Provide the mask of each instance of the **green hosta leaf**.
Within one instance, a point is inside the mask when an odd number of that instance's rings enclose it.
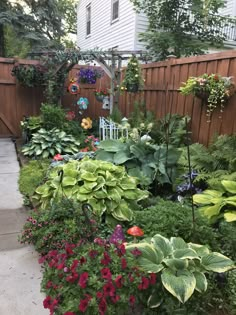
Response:
[[[203,293],[207,290],[207,280],[204,274],[200,272],[196,271],[193,273],[196,280],[196,286],[195,288],[198,292]]]
[[[52,157],[53,156],[55,155],[55,150],[53,149],[49,149],[49,151]]]
[[[48,158],[49,156],[49,152],[48,151],[44,151],[42,157],[44,158]]]
[[[113,189],[109,189],[107,195],[106,195],[109,199],[113,200],[118,203],[121,201],[121,196],[118,190],[114,188]]]
[[[144,242],[141,243],[133,244],[126,245],[126,249],[130,256],[134,257],[131,252],[131,251],[136,249],[137,248],[142,253],[141,255],[137,257],[137,262],[140,267],[145,271],[149,272],[150,273],[157,273],[161,271],[164,267],[161,263],[163,259],[163,255],[160,251],[158,252],[154,247],[154,246],[148,243]]]
[[[161,294],[160,290],[155,290],[150,296],[148,299],[147,304],[148,307],[154,309],[152,308],[156,308],[160,306],[163,301],[163,298]]]
[[[107,191],[103,190],[98,190],[100,191],[95,191],[93,195],[94,195],[95,198],[99,199],[103,199],[107,198],[108,194]]]
[[[115,208],[112,212],[113,217],[118,220],[121,221],[131,221],[133,218],[133,213],[127,206],[125,207],[119,206]]]
[[[214,252],[212,253],[211,253],[202,257],[201,262],[201,263],[206,270],[217,272],[222,273],[220,272],[225,272],[233,268],[234,266],[234,264],[232,260],[225,256],[219,253]]]
[[[103,149],[108,152],[114,152],[125,151],[125,150],[127,147],[127,145],[118,140],[104,140],[106,141],[101,141],[101,142],[98,147],[99,149]]]
[[[188,248],[188,247],[187,243],[181,238],[179,237],[172,237],[170,240],[170,242],[174,250],[179,249],[183,249]]]
[[[85,181],[94,182],[97,180],[97,176],[89,172],[85,171],[83,171],[83,173],[81,175],[81,179],[84,179]]]
[[[208,194],[202,193],[201,194],[197,194],[193,195],[193,200],[195,204],[205,205],[213,203],[212,202],[212,196]]]
[[[131,159],[133,158],[131,158],[129,153],[125,151],[118,151],[120,152],[116,152],[113,157],[113,159],[114,163],[120,165],[118,164],[122,164]]]
[[[236,211],[230,211],[232,212],[227,212],[224,214],[224,218],[227,222],[231,222],[236,221]]]
[[[208,195],[214,198],[217,198],[222,196],[223,194],[223,192],[218,190],[214,190],[206,189],[203,193]]]
[[[225,205],[223,204],[215,204],[217,205],[209,206],[201,207],[199,210],[201,214],[205,216],[209,219],[210,219],[215,216],[218,216],[220,214],[221,208]]]
[[[157,234],[151,239],[151,243],[158,249],[162,251],[164,257],[167,257],[172,251],[172,247],[169,240],[162,236],[158,234]]]
[[[37,150],[36,150],[35,154],[37,155],[41,155],[43,151],[44,150],[39,149]]]
[[[120,187],[124,190],[129,190],[136,189],[137,184],[137,180],[136,179],[132,177],[128,177],[127,179],[127,177],[123,179],[122,180],[119,184]]]
[[[192,243],[188,243],[189,247],[193,249],[197,254],[197,255],[201,257],[206,255],[209,254],[210,251],[209,250],[206,246],[201,245]]]
[[[87,182],[84,184],[84,188],[89,191],[92,191],[97,185],[97,183],[95,182]]]
[[[138,195],[136,190],[125,190],[123,194],[123,197],[127,199],[133,200],[137,200],[139,196]]]
[[[197,254],[193,249],[189,248],[185,248],[183,249],[178,249],[173,252],[173,256],[176,258],[181,259],[199,259],[198,255]]]
[[[114,161],[113,159],[114,153],[110,152],[107,152],[102,150],[98,150],[97,152],[96,150],[96,158],[97,160],[101,160],[113,163]]]
[[[236,181],[222,180],[221,182],[224,188],[229,192],[233,194],[236,194]]]
[[[188,266],[188,260],[186,259],[181,259],[172,258],[168,259],[164,259],[163,262],[167,266],[171,269],[175,270],[179,270],[186,269]]]
[[[76,178],[72,177],[69,177],[65,176],[64,178],[63,176],[62,185],[64,187],[68,186],[72,186],[76,185],[77,181]]]
[[[192,295],[194,291],[196,284],[196,280],[193,274],[190,272],[186,270],[174,272],[169,269],[165,269],[162,273],[161,277],[163,285],[167,291],[168,291],[174,296],[182,303],[185,303]]]

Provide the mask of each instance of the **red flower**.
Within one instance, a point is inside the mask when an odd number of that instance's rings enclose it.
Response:
[[[53,282],[52,281],[48,281],[46,285],[46,288],[49,289],[49,288],[53,287]]]
[[[54,156],[53,159],[55,161],[62,161],[63,159],[63,157],[59,154],[58,154]]]
[[[107,307],[106,300],[104,299],[102,299],[99,304],[99,313],[100,315],[104,315],[106,311]]]
[[[100,271],[101,273],[101,275],[103,279],[107,279],[110,280],[112,276],[112,275],[109,268],[104,268]]]
[[[74,260],[73,261],[73,262],[71,266],[71,271],[73,271],[74,272],[77,267],[79,263],[80,262],[76,259]]]
[[[112,283],[106,283],[103,287],[104,295],[107,296],[114,296],[115,294],[115,288]]]
[[[74,119],[75,117],[75,112],[73,111],[71,111],[66,114],[66,119],[70,121]]]
[[[115,304],[120,300],[120,296],[118,295],[113,296],[111,297],[111,301]]]
[[[86,264],[86,259],[83,255],[82,258],[80,259],[80,263],[82,266],[85,262]]]
[[[106,265],[107,265],[112,261],[110,257],[107,252],[104,252],[104,259],[101,260],[101,264]]]
[[[115,280],[115,283],[117,288],[121,288],[123,284],[123,279],[121,275],[118,275]]]
[[[157,277],[155,273],[151,273],[150,276],[150,284],[153,285],[156,283],[156,277]]]
[[[44,299],[43,304],[43,305],[45,309],[50,308],[50,307],[52,303],[52,298],[49,296],[48,296]]]
[[[80,276],[79,281],[78,283],[81,288],[86,288],[87,284],[88,276],[89,276],[88,272],[83,272]]]
[[[138,285],[138,289],[140,290],[144,290],[148,288],[149,286],[149,279],[145,277],[142,277],[142,281],[141,284]]]
[[[121,261],[121,265],[122,269],[126,269],[127,265],[127,262],[125,258],[122,258]]]
[[[79,309],[83,314],[86,310],[88,306],[90,299],[91,298],[85,298],[87,299],[80,300]]]
[[[94,250],[90,250],[89,255],[91,258],[95,258],[98,254],[98,251]]]
[[[101,299],[103,296],[102,292],[98,291],[96,294],[96,297],[99,299]]]
[[[129,298],[129,303],[133,306],[134,305],[136,300],[135,296],[131,295]]]
[[[78,273],[72,272],[72,274],[71,274],[66,277],[66,281],[72,283],[73,283],[77,280],[79,276]]]

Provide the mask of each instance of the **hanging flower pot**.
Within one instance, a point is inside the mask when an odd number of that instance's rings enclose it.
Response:
[[[109,99],[109,93],[107,89],[108,88],[102,88],[104,89],[99,89],[95,90],[94,94],[97,101],[99,102],[103,102],[104,98],[104,97],[108,97]]]
[[[128,92],[135,93],[137,93],[139,89],[139,85],[140,84],[136,83],[131,84],[133,83],[127,83],[126,87]]]
[[[95,94],[95,97],[98,102],[103,102],[104,96],[103,95],[99,95]]]

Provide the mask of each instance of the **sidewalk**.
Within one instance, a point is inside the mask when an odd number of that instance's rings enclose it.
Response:
[[[19,166],[13,142],[9,139],[0,139],[0,314],[13,315],[48,315],[48,311],[44,309],[42,304],[44,297],[40,292],[40,283],[42,276],[38,262],[38,255],[31,246],[22,246],[18,241],[18,237],[27,216],[27,212],[22,206],[22,198],[18,190],[18,186],[17,182],[19,173]]]

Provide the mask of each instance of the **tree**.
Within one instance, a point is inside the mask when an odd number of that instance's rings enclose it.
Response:
[[[40,48],[42,49],[63,48],[63,39],[68,33],[75,32],[76,22],[75,0],[22,0],[21,3],[15,3],[8,0],[1,0],[0,7],[0,44],[2,48],[0,50],[0,55],[3,56],[6,54],[5,49],[5,44],[7,33],[8,35],[8,43],[11,42],[14,37],[19,38],[26,42],[32,50]],[[9,27],[14,33],[9,32]],[[10,51],[13,51],[12,46]]]
[[[146,33],[141,34],[141,40],[145,42],[148,50],[154,55],[156,59],[162,60],[166,58],[168,55],[173,54],[178,57],[202,54],[210,45],[217,46],[222,46],[225,36],[221,30],[225,24],[226,19],[217,15],[220,8],[224,7],[224,0],[131,0],[135,8],[138,12],[142,10],[147,16],[149,20],[149,27]]]

